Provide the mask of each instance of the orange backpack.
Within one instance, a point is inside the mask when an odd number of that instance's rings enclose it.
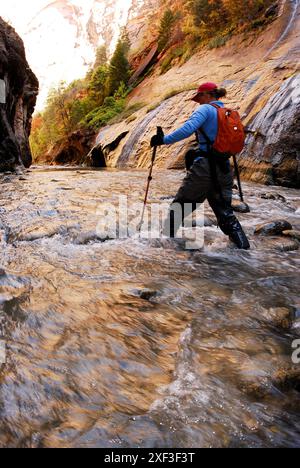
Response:
[[[213,144],[210,140],[213,149],[217,152],[229,156],[233,156],[238,154],[244,149],[246,136],[244,128],[238,111],[226,108],[222,108],[214,104],[210,104],[217,109],[218,113],[218,133],[215,141]],[[208,138],[204,131],[201,128],[201,132],[205,137],[208,141]]]

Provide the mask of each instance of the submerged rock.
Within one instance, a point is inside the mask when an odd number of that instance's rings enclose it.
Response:
[[[288,243],[282,243],[282,244],[278,246],[277,250],[279,250],[285,252],[290,252],[299,250],[300,244],[296,241],[292,241],[292,240]]]
[[[273,384],[277,387],[281,389],[286,391],[294,389],[300,392],[300,366],[294,366],[289,368],[280,370],[276,373],[275,374],[273,378]]]
[[[205,216],[204,219],[200,219],[196,221],[193,221],[192,226],[193,228],[200,227],[210,227],[217,226],[217,221],[214,219],[207,216]]]
[[[144,289],[136,292],[139,297],[144,300],[149,301],[154,298],[157,294],[157,291],[149,289]]]
[[[286,202],[286,198],[281,195],[277,193],[265,193],[261,195],[261,198],[267,200],[276,200],[284,202]]]
[[[280,235],[285,231],[290,231],[293,229],[292,225],[288,222],[284,220],[275,220],[277,221],[272,221],[272,222],[257,226],[255,233],[256,235],[271,236]]]
[[[243,381],[240,384],[242,391],[256,398],[262,399],[273,393],[275,389],[279,389],[282,391],[288,391],[293,390],[300,391],[300,366],[289,367],[286,360],[285,365],[282,369],[276,370],[273,373],[265,374],[261,371],[261,375],[257,374],[256,378],[251,379]],[[281,360],[284,362],[283,355]]]
[[[45,228],[41,227],[42,228],[33,231],[17,233],[14,238],[13,241],[26,242],[33,242],[40,239],[49,238],[53,237],[59,233],[59,231],[60,225],[59,227],[47,228],[49,229]],[[11,238],[10,241],[12,240]]]
[[[283,235],[299,241],[300,241],[300,231],[294,230],[285,230],[287,231],[283,231]]]
[[[293,308],[283,307],[273,307],[267,310],[266,310],[262,313],[262,317],[268,322],[269,322],[275,326],[277,326],[284,329],[290,329],[293,324],[294,317],[295,313]]]
[[[260,239],[258,247],[257,245],[257,250],[265,250],[269,249],[274,250],[281,252],[290,252],[299,250],[300,244],[298,241],[291,239],[283,237],[273,237],[263,236]]]
[[[40,221],[37,222],[30,226],[24,226],[17,230],[13,230],[9,232],[8,239],[8,243],[12,244],[16,242],[33,242],[42,239],[47,238],[51,238],[63,231],[64,228],[59,221],[57,223],[51,219],[44,218],[40,218]]]

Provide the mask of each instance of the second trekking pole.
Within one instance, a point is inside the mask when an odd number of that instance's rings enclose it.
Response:
[[[237,179],[240,196],[242,202],[244,202],[244,196],[242,188],[241,180],[240,175],[240,173],[236,156],[233,156],[234,163],[236,176]]]
[[[153,178],[152,175],[157,151],[157,147],[156,145],[153,149],[152,157],[151,161],[151,165],[149,174],[147,184],[144,202],[141,220],[138,230],[139,231],[139,235],[141,235],[141,231],[144,223],[144,220],[147,203],[150,186],[151,182]],[[157,127],[157,135],[159,135],[163,134],[163,131],[161,127]]]

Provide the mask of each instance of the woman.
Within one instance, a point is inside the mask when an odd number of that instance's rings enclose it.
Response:
[[[238,220],[234,214],[231,204],[232,198],[233,178],[229,160],[214,157],[212,153],[212,145],[216,140],[218,132],[218,107],[225,107],[221,99],[227,95],[226,89],[219,89],[215,83],[204,83],[199,88],[197,94],[191,99],[200,105],[187,122],[178,130],[167,136],[159,134],[152,137],[151,146],[170,145],[190,137],[196,132],[199,148],[195,155],[194,163],[177,194],[173,203],[170,208],[170,212],[164,227],[164,234],[174,238],[180,226],[184,224],[184,219],[207,199],[217,218],[219,226],[222,230],[239,249],[250,250],[250,244]],[[179,205],[181,209],[181,215],[176,217],[176,209]]]

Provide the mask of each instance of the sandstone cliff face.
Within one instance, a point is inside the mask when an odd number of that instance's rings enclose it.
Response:
[[[25,43],[29,59],[37,75],[41,85],[41,90],[38,97],[37,108],[42,110],[46,102],[49,90],[56,84],[65,81],[69,83],[76,79],[83,78],[93,64],[97,47],[105,44],[109,56],[113,53],[120,34],[120,30],[127,24],[130,39],[134,49],[142,47],[151,37],[151,31],[146,25],[151,22],[150,17],[155,14],[159,0],[57,0],[53,1],[39,0],[28,7],[29,12],[22,21],[10,14],[11,21],[20,32]],[[7,6],[2,10],[11,12],[11,8]]]
[[[132,4],[130,9],[126,28],[128,33],[131,44],[131,51],[132,57],[138,51],[142,50],[145,45],[150,44],[156,35],[157,27],[161,13],[159,9],[161,4],[161,0],[132,0]]]
[[[241,174],[253,181],[264,182],[268,184],[276,184],[294,187],[300,187],[300,73],[286,80],[283,84],[280,89],[257,115],[251,123],[250,128],[251,132],[248,138],[246,149],[242,154],[240,160]]]
[[[201,81],[215,81],[226,87],[228,91],[227,106],[240,109],[244,122],[251,130],[247,145],[247,150],[240,156],[243,178],[261,182],[299,187],[299,116],[300,41],[299,37],[300,23],[300,9],[299,0],[280,2],[280,10],[278,18],[261,34],[233,38],[223,48],[198,53],[182,66],[173,67],[170,71],[161,76],[159,68],[135,89],[131,96],[130,105],[145,101],[148,106],[138,112],[128,121],[102,129],[96,141],[106,158],[107,165],[113,167],[148,167],[151,156],[149,145],[150,138],[158,125],[162,126],[166,134],[172,132],[186,120],[197,106],[189,100],[192,93],[188,91],[179,92],[185,88],[197,87]],[[184,155],[190,143],[186,140],[170,147],[163,147],[158,150],[157,167],[168,168],[183,168]],[[176,96],[164,99],[170,93]]]
[[[0,18],[0,171],[13,170],[18,166],[22,166],[29,167],[32,161],[32,158],[28,140],[30,133],[32,116],[35,106],[38,90],[38,80],[30,69],[26,59],[24,47],[22,41],[13,28],[11,27]]]

